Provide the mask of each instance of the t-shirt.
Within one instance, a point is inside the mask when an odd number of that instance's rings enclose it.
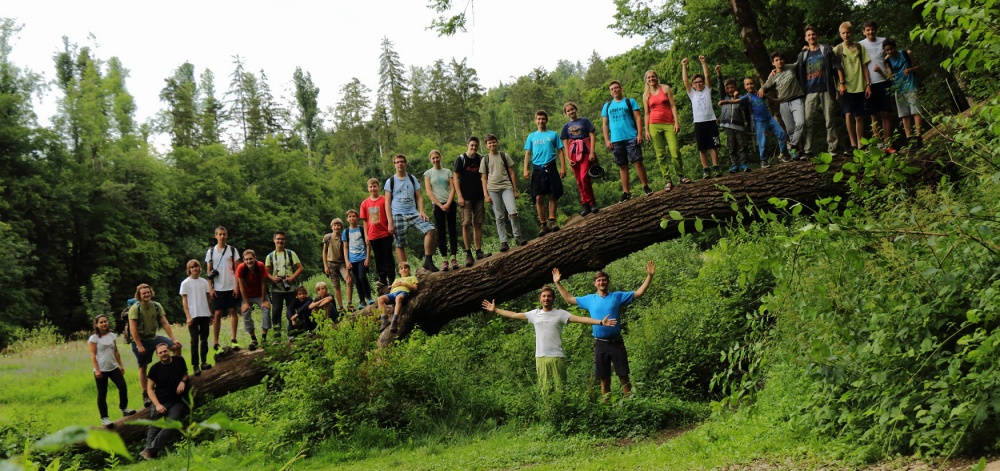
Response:
[[[866,38],[857,43],[866,50],[867,55],[870,59],[868,66],[870,76],[870,80],[872,84],[883,82],[888,80],[883,48],[884,37],[876,37],[875,41],[870,41]],[[876,65],[880,68],[881,72],[875,72]]]
[[[263,297],[263,290],[261,280],[267,276],[267,268],[263,262],[256,260],[256,270],[249,267],[244,263],[240,264],[236,272],[237,278],[243,279],[243,285],[244,289],[241,292],[247,299]]]
[[[463,199],[467,201],[477,201],[484,200],[480,171],[482,156],[477,153],[470,157],[463,153],[458,156],[455,163],[454,171],[459,181],[459,186]]]
[[[844,82],[847,93],[859,93],[864,92],[866,88],[862,66],[870,63],[870,59],[865,49],[861,47],[856,47],[853,49],[846,47],[841,43],[834,47],[834,52],[841,60],[841,64],[845,78]]]
[[[203,278],[192,278],[189,276],[182,281],[179,291],[179,295],[183,296],[187,296],[188,312],[192,318],[205,317],[212,317],[212,312],[208,300],[207,294],[211,290],[207,280]]]
[[[362,262],[367,258],[367,246],[365,242],[361,227],[353,228],[349,227],[342,232],[342,241],[347,242],[348,246],[348,252],[349,260],[352,264]]]
[[[179,355],[173,355],[169,364],[158,361],[150,366],[147,377],[155,383],[154,387],[154,391],[158,400],[161,405],[168,405],[177,403],[182,401],[182,396],[177,394],[177,388],[187,373],[187,365],[183,357]],[[188,393],[189,389],[185,387],[184,396]]]
[[[806,52],[806,61],[805,65],[806,75],[806,94],[827,92],[827,80],[825,63],[825,59],[820,49]]]
[[[400,281],[409,284],[413,285],[417,285],[418,281],[417,276],[409,276],[405,277],[401,277],[396,279],[395,281]],[[390,293],[402,292],[411,293],[408,287],[400,285],[395,287],[391,288]]]
[[[156,338],[158,328],[161,322],[160,319],[164,317],[159,309],[156,308],[152,301],[147,306],[140,302],[134,305],[129,309],[128,320],[137,320],[137,332],[141,340],[152,340]]]
[[[393,214],[418,214],[419,212],[416,207],[416,192],[422,188],[417,180],[408,174],[401,181],[395,173],[386,180],[383,190],[387,192],[391,192],[391,210]],[[392,183],[395,179],[394,190]]]
[[[634,301],[634,292],[622,292],[618,291],[608,293],[608,295],[603,297],[596,293],[576,298],[577,303],[580,308],[585,309],[589,312],[591,318],[601,320],[606,316],[619,322],[614,326],[609,327],[600,325],[593,325],[592,329],[594,337],[600,339],[609,339],[621,336],[622,327],[620,322],[621,318],[621,308],[630,304]]]
[[[762,86],[763,89],[775,88],[777,92],[777,97],[780,102],[787,102],[802,97],[804,93],[795,72],[795,68],[797,67],[797,63],[790,64],[786,63],[781,70],[770,76]]]
[[[589,139],[590,134],[596,132],[596,129],[589,119],[585,118],[579,118],[565,124],[562,128],[560,135],[561,140],[585,139]]]
[[[424,172],[423,176],[430,181],[432,192],[439,202],[443,204],[448,202],[449,193],[449,182],[451,179],[453,174],[451,170],[446,168],[436,169],[432,167]]]
[[[102,336],[93,333],[89,338],[87,342],[96,344],[96,357],[99,368],[101,372],[110,372],[119,368],[114,355],[116,350],[115,343],[116,336],[113,332],[109,332]]]
[[[323,243],[326,248],[326,251],[324,255],[326,261],[340,264],[344,263],[344,259],[343,250],[341,242],[343,240],[342,236],[344,231],[342,230],[340,234],[336,235],[333,233],[328,233],[324,235]]]
[[[693,122],[697,123],[702,122],[715,121],[716,117],[712,101],[711,90],[706,87],[699,91],[693,88],[688,92],[688,96],[692,103]]]
[[[896,93],[907,93],[916,89],[915,78],[915,74],[912,72],[907,75],[903,74],[904,69],[909,68],[913,66],[902,52],[897,50],[896,57],[888,56],[888,62],[894,74],[894,88]]]
[[[649,121],[653,124],[673,124],[675,120],[666,91],[661,87],[656,94],[650,94],[647,99],[649,110]]]
[[[538,166],[543,166],[553,161],[557,158],[557,150],[563,148],[563,144],[558,135],[555,131],[547,130],[545,131],[535,131],[528,135],[525,143],[524,150],[531,152],[531,160],[533,165]]]
[[[570,314],[566,310],[556,309],[547,312],[541,309],[536,309],[525,314],[527,319],[533,326],[535,331],[536,348],[535,357],[564,357],[561,335],[564,327],[568,322]]]
[[[296,253],[286,248],[282,253],[272,252],[265,257],[265,266],[270,273],[277,277],[286,277],[291,275],[295,272],[295,268],[300,262]],[[276,283],[271,287],[271,291],[276,292],[293,292],[295,287],[292,283],[289,290],[285,290],[281,283]]]
[[[771,120],[772,116],[767,106],[766,101],[755,94],[748,93],[748,94],[741,96],[740,100],[749,104],[753,119],[759,122],[767,122]]]
[[[359,218],[367,222],[367,227],[366,234],[369,240],[374,240],[389,237],[386,215],[384,205],[384,196],[380,195],[374,200],[370,197],[365,199],[361,204]]]
[[[498,192],[514,188],[507,170],[514,165],[512,158],[507,153],[501,153],[497,155],[488,154],[484,158],[484,162],[480,169],[480,172],[487,175],[487,191]],[[505,166],[503,161],[507,161]]]
[[[232,291],[236,289],[235,271],[236,265],[242,260],[238,250],[234,246],[227,245],[225,250],[219,250],[217,245],[213,245],[206,253],[205,262],[211,263],[211,267],[220,273],[212,282],[213,288],[217,291]]]
[[[602,118],[607,118],[610,138],[611,142],[617,142],[630,140],[637,138],[636,122],[633,110],[642,110],[633,98],[625,98],[621,100],[612,100],[606,104],[602,109]]]

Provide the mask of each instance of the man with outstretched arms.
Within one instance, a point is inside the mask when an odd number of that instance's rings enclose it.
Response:
[[[592,319],[612,319],[618,322],[610,326],[593,325],[595,375],[600,379],[602,396],[610,393],[611,373],[612,364],[622,386],[624,394],[628,395],[631,391],[630,374],[626,349],[622,338],[621,317],[621,310],[645,293],[655,272],[655,264],[650,259],[646,266],[646,278],[635,292],[609,291],[610,277],[605,271],[595,272],[594,284],[597,289],[597,293],[575,298],[561,284],[561,274],[557,268],[553,270],[553,281],[565,301],[588,311]]]
[[[231,346],[237,346],[237,331],[238,323],[237,310],[241,303],[241,297],[239,293],[235,275],[235,271],[241,259],[237,249],[233,246],[227,244],[228,232],[224,226],[218,226],[215,231],[215,237],[217,244],[211,247],[206,253],[205,259],[208,274],[204,277],[210,282],[210,294],[213,299],[214,320],[213,329],[214,351],[220,351],[219,338],[222,319],[228,314],[231,320]]]

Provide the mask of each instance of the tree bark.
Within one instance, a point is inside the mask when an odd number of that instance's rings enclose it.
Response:
[[[764,80],[768,77],[772,66],[769,55],[757,24],[757,17],[751,5],[749,0],[729,0],[734,16],[734,21],[737,27],[744,46],[744,52],[759,76]]]

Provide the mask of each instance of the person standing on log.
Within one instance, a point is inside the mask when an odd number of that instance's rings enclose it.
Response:
[[[528,135],[524,147],[525,153],[523,175],[525,179],[529,179],[529,162],[533,168],[530,177],[532,198],[535,203],[540,226],[539,237],[559,229],[556,218],[557,202],[564,192],[561,179],[566,175],[566,160],[562,142],[556,132],[547,130],[548,114],[543,110],[538,110],[535,114],[536,131]],[[546,222],[545,202],[547,196],[548,222]],[[556,166],[557,158],[560,165],[558,173]]]
[[[394,234],[394,241],[396,249],[396,254],[400,262],[408,261],[405,249],[407,244],[406,233],[408,228],[415,227],[423,234],[424,258],[423,268],[430,272],[438,272],[438,268],[434,266],[433,257],[435,234],[435,227],[430,222],[424,211],[422,195],[419,191],[421,187],[416,178],[406,172],[407,165],[406,156],[402,154],[397,154],[392,158],[396,172],[388,178],[383,187],[385,194],[385,209],[388,225],[388,232]]]
[[[682,184],[691,183],[691,180],[684,176],[683,162],[679,154],[677,136],[680,129],[677,108],[671,88],[667,85],[660,83],[659,77],[655,71],[649,69],[644,76],[645,87],[643,95],[643,108],[645,113],[646,141],[652,141],[657,161],[666,180],[664,191],[670,191],[673,185],[671,171],[671,166]],[[671,156],[669,164],[666,155],[668,148]]]
[[[393,236],[388,230],[384,196],[380,194],[379,180],[371,178],[366,182],[370,196],[363,201],[360,206],[359,216],[362,222],[362,226],[372,248],[372,254],[375,260],[378,283],[377,288],[379,292],[390,284],[395,278],[393,252]],[[452,268],[458,268],[457,261]]]
[[[282,321],[282,314],[295,297],[294,289],[298,284],[296,280],[303,273],[303,266],[295,252],[285,248],[287,237],[286,233],[282,231],[275,231],[273,240],[276,249],[265,257],[266,272],[273,285],[270,289],[271,301],[271,326],[264,326],[262,326],[262,337],[265,342],[270,327],[280,336]]]
[[[864,116],[868,113],[865,101],[872,93],[870,73],[868,65],[871,61],[866,50],[853,40],[853,25],[849,22],[843,22],[838,29],[843,42],[834,47],[834,52],[840,61],[842,66],[838,71],[839,84],[838,90],[841,109],[845,116],[847,131],[853,149],[861,149],[861,141],[864,137]]]
[[[589,317],[574,316],[562,309],[554,309],[555,290],[547,285],[542,287],[540,294],[541,308],[524,313],[518,313],[498,308],[493,300],[482,300],[482,308],[488,312],[495,313],[508,318],[529,321],[535,330],[536,358],[536,369],[540,390],[544,393],[554,390],[562,390],[567,377],[567,365],[562,345],[562,330],[569,322],[614,327],[618,322],[609,316],[599,320]]]
[[[151,366],[148,374],[149,382],[147,393],[154,407],[149,419],[156,420],[161,417],[177,421],[182,419],[188,413],[188,405],[185,401],[188,377],[186,363],[182,356],[178,355],[172,356],[166,343],[158,343],[156,347],[156,352],[159,362]],[[147,439],[145,448],[140,452],[140,456],[147,460],[155,458],[163,448],[173,441],[179,432],[172,429],[162,429],[151,425],[147,430]]]
[[[866,38],[857,43],[865,50],[870,61],[867,65],[870,82],[870,93],[866,97],[866,108],[871,118],[872,136],[883,140],[877,146],[882,149],[889,149],[892,136],[892,121],[890,115],[892,104],[892,100],[889,93],[892,85],[892,75],[886,64],[883,42],[886,38],[877,36],[878,27],[876,21],[864,21],[862,32]]]
[[[591,165],[597,162],[595,150],[596,138],[595,134],[596,129],[589,119],[577,115],[578,111],[576,103],[567,102],[562,109],[569,120],[562,128],[560,136],[577,184],[583,209],[580,215],[585,216],[591,213],[597,213],[598,209],[589,172]]]
[[[182,282],[179,289],[179,294],[182,298],[182,304],[191,340],[191,362],[196,376],[200,374],[203,369],[208,369],[212,367],[208,362],[208,337],[212,320],[210,289],[208,281],[200,277],[201,271],[201,266],[198,260],[191,259],[187,264],[186,270],[188,275]]]
[[[471,267],[474,263],[472,249],[475,245],[475,260],[481,260],[489,255],[482,250],[482,228],[485,217],[485,196],[482,188],[480,170],[482,162],[482,156],[477,152],[480,144],[478,137],[472,136],[467,143],[467,151],[457,157],[453,170],[454,186],[459,206],[461,210],[461,219],[463,242],[466,253],[466,267]]]
[[[429,157],[432,167],[423,173],[425,191],[432,204],[438,248],[444,260],[440,270],[447,271],[451,268],[458,269],[457,254],[457,206],[454,200],[457,186],[452,170],[441,166],[442,157],[439,150],[430,150]],[[472,266],[471,253],[468,258],[468,265]],[[449,266],[449,247],[451,261]]]
[[[324,236],[322,246],[324,262],[324,271],[327,275],[333,288],[337,306],[334,307],[339,311],[348,312],[350,304],[352,304],[352,276],[346,262],[345,250],[343,248],[343,242],[344,222],[339,218],[335,218],[330,222],[331,232]],[[341,280],[346,285],[347,295],[347,305],[343,301],[341,286]]]
[[[219,340],[222,319],[228,314],[231,320],[231,346],[237,346],[237,332],[238,324],[237,309],[240,305],[241,298],[235,276],[235,270],[240,261],[240,256],[236,248],[227,244],[228,236],[227,228],[219,225],[215,231],[216,244],[207,251],[205,258],[207,274],[205,278],[209,281],[214,312],[213,331],[214,349],[217,353],[220,349]]]
[[[836,81],[837,71],[841,66],[831,47],[819,43],[817,32],[815,26],[809,25],[804,29],[807,46],[799,53],[797,61],[797,75],[800,85],[805,92],[805,115],[806,126],[805,133],[804,157],[808,158],[820,152],[815,147],[813,138],[815,134],[813,124],[822,107],[827,139],[827,151],[831,154],[836,154],[839,150],[839,142],[836,126],[836,117],[838,110],[836,101],[837,91]]]
[[[271,307],[266,281],[268,278],[267,269],[264,263],[256,259],[255,251],[246,248],[243,253],[243,261],[237,269],[236,276],[242,299],[241,309],[245,331],[252,337],[248,348],[252,351],[257,348],[258,341],[252,316],[252,309],[255,304],[261,309],[261,329],[270,329],[271,325],[270,311]]]
[[[624,97],[622,86],[618,80],[610,81],[609,89],[612,99],[604,104],[601,114],[602,118],[602,128],[606,148],[613,153],[614,162],[618,165],[623,193],[618,203],[626,202],[631,198],[629,182],[629,162],[635,167],[643,192],[647,195],[652,194],[652,190],[648,185],[641,147],[643,140],[642,116],[638,105],[635,99]]]
[[[492,204],[498,236],[500,240],[500,253],[509,250],[508,235],[506,229],[506,219],[510,220],[515,244],[521,246],[525,245],[526,241],[522,235],[516,205],[516,199],[518,195],[517,185],[513,167],[515,163],[507,153],[499,152],[499,145],[497,136],[493,134],[487,134],[485,143],[489,151],[481,167],[483,190],[486,196],[486,202]]]
[[[771,60],[774,67],[769,77],[761,86],[757,96],[763,98],[768,89],[775,89],[780,103],[779,110],[787,132],[791,149],[789,158],[782,157],[782,161],[786,162],[804,157],[802,146],[802,137],[805,127],[805,115],[804,108],[805,94],[796,73],[798,63],[786,64],[781,52],[777,50],[771,54]]]
[[[630,372],[626,350],[622,336],[621,319],[621,309],[643,295],[651,283],[655,270],[655,264],[651,259],[646,266],[646,277],[640,287],[633,292],[609,291],[610,277],[605,271],[595,272],[594,285],[597,289],[597,293],[575,298],[560,282],[562,277],[558,268],[552,269],[553,281],[565,301],[588,311],[592,319],[613,319],[617,323],[610,326],[593,325],[595,376],[600,379],[602,397],[610,393],[612,364],[627,397],[631,391]]]
[[[703,169],[703,178],[710,178],[714,175],[718,176],[720,172],[718,161],[718,149],[721,145],[717,121],[714,111],[709,80],[709,71],[706,56],[699,56],[702,66],[703,73],[694,75],[689,81],[687,68],[689,60],[685,56],[682,60],[682,79],[692,106],[692,114],[696,144]],[[708,164],[708,154],[711,154],[712,168]]]

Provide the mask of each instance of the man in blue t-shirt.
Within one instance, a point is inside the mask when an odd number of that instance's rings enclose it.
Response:
[[[562,277],[558,268],[552,269],[553,281],[564,300],[569,304],[576,305],[590,313],[591,318],[598,319],[610,318],[616,321],[613,326],[593,325],[595,375],[600,379],[602,396],[610,394],[611,372],[612,365],[622,385],[623,391],[626,396],[631,392],[627,354],[621,333],[621,309],[643,295],[650,284],[655,271],[655,264],[651,259],[646,266],[647,275],[640,287],[633,292],[609,292],[610,278],[606,271],[595,272],[594,284],[597,289],[597,293],[580,297],[573,297],[560,282]]]
[[[523,175],[525,179],[529,179],[529,163],[533,171],[530,173],[531,195],[535,203],[540,225],[539,237],[559,229],[556,219],[557,200],[563,195],[563,188],[561,180],[566,174],[566,157],[563,149],[563,145],[558,133],[547,129],[548,113],[542,109],[535,113],[536,131],[528,135],[524,147],[525,153]],[[548,195],[548,220],[546,222],[545,201]],[[559,163],[558,173],[556,166],[557,159]]]
[[[605,144],[608,150],[612,151],[615,163],[619,166],[621,182],[623,191],[619,203],[627,201],[631,198],[628,166],[630,162],[635,166],[643,191],[647,195],[653,194],[648,184],[641,151],[642,139],[642,118],[640,112],[640,108],[635,99],[624,97],[622,86],[619,81],[615,80],[610,83],[609,88],[612,99],[602,107],[602,125]]]

